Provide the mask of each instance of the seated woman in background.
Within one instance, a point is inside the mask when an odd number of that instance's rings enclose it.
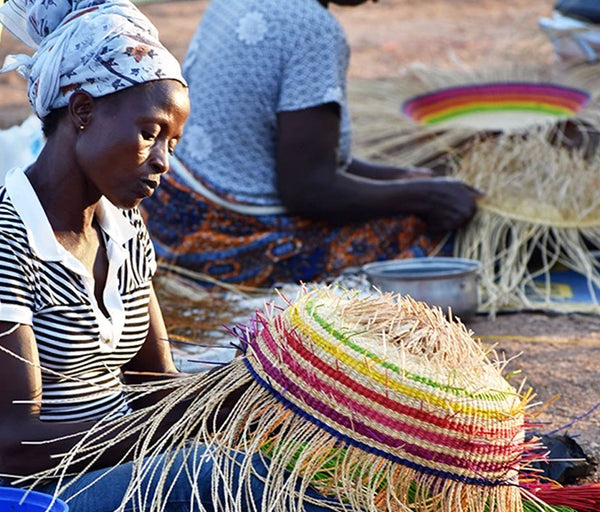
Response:
[[[343,29],[327,9],[326,0],[211,0],[190,46],[182,68],[190,87],[191,113],[170,172],[155,195],[143,204],[158,255],[169,262],[227,282],[263,287],[279,281],[290,282],[316,280],[339,273],[343,268],[375,260],[427,255],[436,245],[438,235],[464,225],[474,213],[477,192],[461,182],[434,176],[427,169],[407,169],[375,165],[350,157],[350,122],[346,101],[346,75],[350,51]],[[359,5],[367,0],[334,0],[337,5]]]
[[[158,375],[165,379],[177,376],[162,315],[151,283],[156,266],[152,244],[137,207],[142,199],[152,194],[169,167],[169,155],[179,139],[189,112],[188,92],[177,61],[159,42],[156,29],[128,0],[9,0],[0,10],[0,22],[36,50],[33,57],[17,56],[4,71],[18,67],[28,72],[30,104],[42,121],[47,141],[38,159],[26,169],[11,169],[0,192],[0,484],[28,485],[38,472],[53,471],[59,462],[68,461],[74,447],[91,431],[93,441],[108,445],[103,456],[68,467],[71,474],[62,480],[46,480],[34,489],[55,494],[67,501],[73,512],[113,512],[117,510],[148,510],[140,501],[160,501],[164,511],[215,510],[218,494],[228,490],[211,488],[211,461],[202,445],[188,447],[195,455],[195,480],[191,480],[182,462],[165,468],[162,453],[145,460],[150,469],[140,480],[144,496],[127,494],[132,472],[132,447],[136,441],[162,435],[185,413],[185,406],[167,415],[158,430],[144,436],[139,433],[158,394],[131,395],[124,390],[123,383],[145,382]],[[107,430],[108,419],[124,418],[128,425],[117,432]],[[259,509],[263,487],[259,483],[251,489]],[[163,496],[156,486],[167,481]]]

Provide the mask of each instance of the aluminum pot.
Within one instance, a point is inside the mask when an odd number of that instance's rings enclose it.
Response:
[[[442,257],[426,257],[409,259],[381,261],[364,265],[360,268],[373,286],[384,292],[392,292],[410,296],[416,300],[425,302],[431,306],[438,306],[446,313],[450,307],[452,314],[462,319],[466,319],[476,313],[479,303],[479,273],[482,264],[478,261],[464,258]]]

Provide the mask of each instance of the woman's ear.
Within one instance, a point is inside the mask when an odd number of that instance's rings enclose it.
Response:
[[[69,100],[68,108],[69,116],[76,130],[83,131],[89,124],[92,118],[94,106],[94,98],[88,93],[86,91],[78,90],[72,94]]]

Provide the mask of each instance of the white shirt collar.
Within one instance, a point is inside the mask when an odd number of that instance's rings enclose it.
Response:
[[[125,321],[124,306],[119,292],[118,271],[126,259],[128,250],[123,246],[137,234],[136,229],[109,200],[101,197],[96,213],[101,229],[108,235],[107,254],[109,266],[103,298],[109,317],[105,316],[101,311],[94,296],[94,282],[93,277],[81,262],[77,259],[58,242],[45,212],[23,169],[17,168],[8,172],[5,179],[6,190],[17,212],[25,225],[30,246],[39,258],[45,261],[60,261],[68,268],[82,276],[89,299],[98,321],[100,336],[98,341],[101,352],[111,352],[116,348],[121,337]]]

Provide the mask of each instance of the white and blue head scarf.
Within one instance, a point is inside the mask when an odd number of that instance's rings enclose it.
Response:
[[[28,79],[28,96],[34,111],[41,120],[52,110],[66,106],[72,93],[77,90],[84,90],[94,97],[100,97],[140,83],[162,79],[175,79],[186,85],[176,58],[159,42],[157,28],[128,0],[9,0],[0,9],[0,22],[18,38],[36,51],[32,56],[24,55],[8,56],[0,72],[16,69]]]

